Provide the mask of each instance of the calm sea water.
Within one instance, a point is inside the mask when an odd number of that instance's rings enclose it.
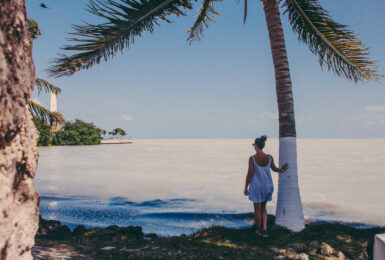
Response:
[[[72,227],[82,223],[87,226],[130,225],[140,225],[147,234],[151,232],[163,235],[173,235],[192,232],[199,228],[215,225],[238,227],[252,224],[252,203],[242,194],[248,163],[248,157],[254,153],[249,139],[138,139],[133,144],[66,147],[44,147],[39,149],[40,157],[36,180],[38,190],[42,196],[40,212],[44,218],[60,220]],[[385,225],[385,204],[384,200],[385,174],[385,139],[298,139],[298,161],[300,189],[305,217],[315,219]],[[271,153],[278,162],[278,139],[269,139],[264,152]],[[272,202],[268,202],[268,212],[275,214],[276,190]],[[277,174],[273,172],[273,178],[276,188],[278,178]]]

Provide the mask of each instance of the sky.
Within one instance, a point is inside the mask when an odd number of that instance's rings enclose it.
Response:
[[[58,99],[58,109],[67,120],[82,119],[108,131],[118,127],[123,128],[131,138],[252,138],[265,134],[273,138],[278,137],[278,125],[274,73],[267,30],[261,1],[249,1],[247,22],[243,25],[243,1],[231,0],[216,3],[215,8],[222,15],[204,31],[204,37],[200,42],[188,44],[186,31],[191,27],[198,14],[199,3],[184,17],[171,17],[172,24],[161,23],[152,33],[145,33],[130,47],[106,62],[102,62],[89,70],[83,70],[70,77],[49,78],[46,71],[68,41],[71,24],[96,23],[101,21],[85,10],[89,0],[26,0],[28,17],[36,19],[43,34],[34,41],[33,53],[37,76],[48,80],[63,90]],[[385,77],[371,83],[355,83],[339,77],[319,66],[318,58],[311,53],[307,47],[299,42],[289,26],[287,16],[282,17],[292,79],[297,136],[301,138],[385,138]],[[349,26],[370,48],[370,57],[377,62],[380,74],[385,75],[385,0],[363,0],[320,0],[322,5],[336,21]],[[49,108],[49,95],[35,92],[31,98]],[[40,8],[41,1],[45,3],[50,9]]]

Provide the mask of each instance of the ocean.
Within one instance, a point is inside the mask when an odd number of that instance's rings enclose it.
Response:
[[[249,139],[136,139],[133,144],[86,146],[60,146],[39,148],[40,157],[35,183],[41,196],[40,213],[43,218],[59,220],[73,228],[78,225],[93,227],[140,225],[145,233],[154,233],[165,236],[188,234],[201,228],[216,225],[231,227],[243,227],[252,225],[252,204],[243,193],[249,158],[255,152],[251,144],[253,140]],[[385,226],[385,204],[384,200],[385,174],[385,139],[298,139],[298,158],[299,184],[305,218],[309,221],[320,220]],[[268,139],[264,151],[272,155],[278,163],[278,139]],[[275,189],[273,200],[267,204],[268,213],[275,214],[278,174],[272,172]]]

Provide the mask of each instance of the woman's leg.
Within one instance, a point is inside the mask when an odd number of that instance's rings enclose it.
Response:
[[[254,203],[254,212],[255,224],[257,227],[257,233],[260,234],[261,234],[262,229],[261,228],[262,221],[261,208],[261,203]]]
[[[267,212],[266,208],[267,200],[261,203],[261,216],[262,220],[261,220],[263,228],[263,230],[267,230]]]

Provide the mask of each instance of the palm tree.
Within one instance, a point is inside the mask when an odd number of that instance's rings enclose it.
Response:
[[[117,128],[108,133],[111,135],[115,137],[116,136],[125,136],[126,134],[126,133],[123,129],[119,128]]]
[[[35,234],[38,228],[39,210],[38,206],[39,195],[34,185],[33,180],[37,166],[38,151],[36,147],[38,135],[26,106],[27,100],[31,95],[35,81],[35,69],[32,57],[32,44],[31,37],[27,29],[26,9],[24,0],[11,0],[9,1],[0,1],[0,35],[1,40],[0,49],[0,152],[0,208],[1,216],[0,227],[1,233],[0,237],[1,259],[33,259],[30,250],[33,246]]]
[[[55,111],[51,111],[47,109],[43,106],[29,99],[27,102],[28,108],[32,115],[32,116],[51,124],[56,123],[60,123],[58,124],[65,122],[65,119],[63,115],[59,112]],[[54,95],[58,96],[61,91],[61,89],[45,80],[38,78],[36,78],[35,83],[36,88],[37,86],[38,92],[38,96],[43,91],[54,94]]]
[[[290,166],[289,170],[279,177],[278,200],[276,215],[276,223],[297,232],[304,228],[304,220],[298,184],[297,167],[296,133],[292,89],[292,85],[280,15],[279,2],[284,13],[286,13],[293,30],[298,36],[299,41],[306,44],[314,54],[318,56],[320,65],[337,74],[355,82],[378,78],[376,64],[368,58],[368,50],[358,38],[346,26],[333,21],[328,12],[321,7],[318,0],[262,0],[269,36],[275,73],[277,98],[279,117],[279,163],[288,162]],[[71,75],[77,71],[90,68],[94,65],[113,57],[115,53],[128,47],[145,31],[153,32],[155,26],[161,21],[170,22],[168,17],[172,15],[184,15],[184,11],[192,8],[192,0],[142,0],[138,1],[126,0],[90,0],[88,10],[95,15],[106,19],[105,23],[95,25],[91,24],[75,25],[72,40],[74,44],[65,46],[63,50],[76,52],[71,55],[63,55],[55,61],[55,65],[49,70],[53,76],[60,76]],[[214,3],[220,0],[203,0],[196,23],[188,31],[188,41],[192,42],[201,39],[204,28],[219,15],[214,8]],[[245,1],[244,22],[247,16],[247,0]]]
[[[27,101],[28,108],[33,117],[34,117],[51,124],[55,122],[56,123],[63,123],[65,120],[62,114],[56,111],[51,111],[47,109],[43,106],[29,99]],[[54,95],[58,96],[61,91],[60,88],[45,80],[36,77],[35,84],[36,88],[37,86],[38,92],[38,96],[44,90],[45,92],[54,94]],[[37,37],[41,35],[41,31],[40,31],[38,22],[31,18],[27,19],[28,26],[28,30],[30,33],[32,39],[36,39]]]

